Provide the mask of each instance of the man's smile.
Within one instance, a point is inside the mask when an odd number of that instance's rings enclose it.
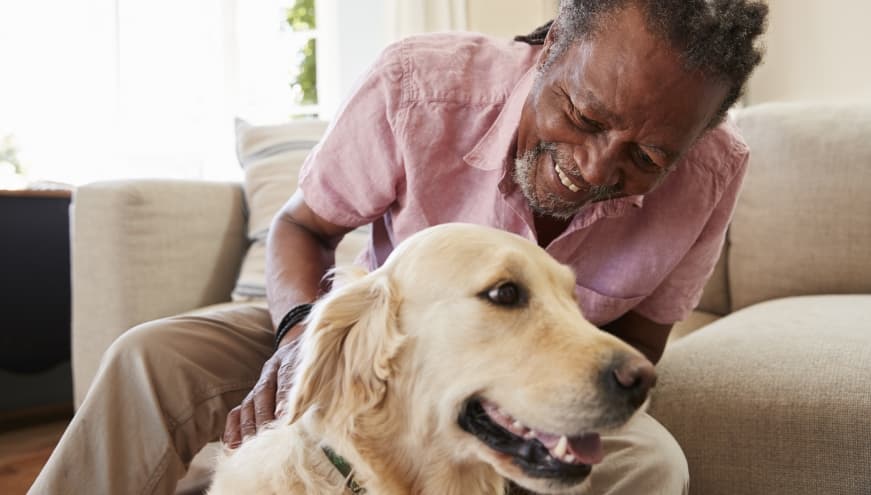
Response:
[[[538,148],[538,161],[535,165],[538,169],[538,173],[543,175],[535,180],[545,189],[545,194],[571,204],[577,209],[587,204],[619,196],[619,186],[611,185],[598,186],[590,184],[580,175],[572,158],[555,143],[542,143]],[[546,182],[542,182],[542,177]]]
[[[555,164],[555,170],[560,178],[560,182],[567,188],[571,191],[576,193],[580,191],[580,187],[573,183],[567,174],[562,170],[558,164]]]

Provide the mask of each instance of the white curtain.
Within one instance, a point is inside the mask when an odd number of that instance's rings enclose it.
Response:
[[[18,155],[31,180],[47,180],[75,184],[108,179],[147,177],[235,180],[241,177],[234,150],[233,118],[238,115],[257,123],[287,121],[295,106],[288,85],[295,49],[283,25],[283,12],[294,0],[0,0],[0,139],[12,133],[17,143]],[[328,119],[378,53],[389,42],[413,33],[466,29],[466,0],[316,0],[318,35],[318,85],[322,117]]]
[[[293,104],[288,89],[292,52],[282,37],[283,10],[291,0],[83,0],[1,0],[0,15],[4,26],[0,33],[0,135],[15,134],[20,159],[31,180],[49,180],[78,184],[95,180],[136,177],[166,177],[228,180],[241,177],[234,153],[233,118],[238,114],[258,122],[287,120]]]

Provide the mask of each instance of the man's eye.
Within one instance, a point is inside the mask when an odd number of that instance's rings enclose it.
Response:
[[[492,303],[502,306],[517,306],[523,302],[523,294],[521,288],[512,282],[505,282],[494,287],[487,291],[486,296]]]
[[[582,125],[586,130],[594,132],[601,132],[604,128],[602,124],[598,122],[583,115],[578,115],[577,119]]]
[[[652,159],[649,154],[640,149],[638,149],[636,154],[638,158],[637,162],[639,167],[646,172],[658,172],[664,169]]]
[[[595,128],[598,132],[605,128],[603,125],[588,117],[583,117],[585,116],[581,115],[581,119],[584,123],[591,127]]]

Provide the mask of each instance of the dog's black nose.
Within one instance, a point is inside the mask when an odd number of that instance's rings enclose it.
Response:
[[[627,398],[633,406],[638,407],[646,400],[649,390],[655,385],[657,377],[654,365],[644,357],[638,356],[624,356],[616,360],[609,373],[610,379],[617,393]]]

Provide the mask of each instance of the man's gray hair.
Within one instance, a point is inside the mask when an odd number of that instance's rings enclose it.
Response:
[[[701,72],[706,76],[729,83],[729,92],[710,125],[720,122],[728,110],[740,97],[751,72],[762,61],[762,49],[757,39],[765,30],[768,6],[760,0],[561,0],[557,18],[527,35],[514,38],[532,44],[542,44],[550,29],[556,29],[554,42],[543,70],[562,55],[575,41],[594,37],[599,29],[608,29],[608,20],[622,9],[632,5],[637,6],[644,13],[650,31],[672,44],[678,52],[688,70]]]

